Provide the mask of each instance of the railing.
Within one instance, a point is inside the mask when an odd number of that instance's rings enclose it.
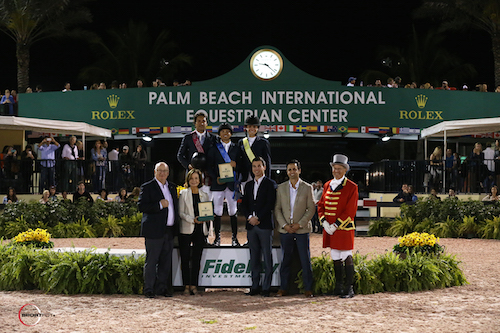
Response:
[[[489,192],[492,185],[500,183],[500,160],[485,160],[483,161],[466,159],[463,163],[459,160],[453,161],[447,165],[445,160],[444,162],[436,165],[430,165],[430,161],[421,160],[415,161],[384,161],[373,163],[370,168],[369,183],[370,192],[398,192],[401,188],[401,184],[411,184],[414,188],[414,192],[421,193],[428,193],[433,188],[440,193],[445,193],[451,188],[458,192],[467,193],[480,193]]]
[[[146,163],[131,161],[105,161],[104,166],[96,166],[96,162],[92,160],[33,160],[29,159],[21,160],[5,160],[0,160],[0,193],[7,193],[9,187],[13,187],[18,194],[39,193],[55,184],[58,192],[65,191],[71,193],[75,191],[79,181],[84,181],[88,191],[97,192],[104,187],[110,192],[118,192],[121,187],[131,191],[133,187],[140,186],[144,181],[153,178],[153,163]]]

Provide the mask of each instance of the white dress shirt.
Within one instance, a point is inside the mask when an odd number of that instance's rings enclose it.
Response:
[[[333,178],[330,183],[331,190],[334,191],[336,190],[334,189],[336,189],[338,185],[342,184],[343,180],[344,182],[345,174],[341,179],[337,179]]]
[[[295,189],[292,185],[291,181],[289,181],[290,200],[290,206],[291,210],[290,219],[291,223],[293,223],[293,214],[295,202],[299,186],[301,179],[300,181],[300,177],[295,185]]]
[[[159,180],[155,178],[155,179],[158,184],[159,185],[164,197],[168,202],[168,209],[167,226],[172,226],[174,225],[175,217],[175,213],[173,199],[168,187],[168,181],[167,181],[164,186]],[[160,209],[164,208],[160,202]]]

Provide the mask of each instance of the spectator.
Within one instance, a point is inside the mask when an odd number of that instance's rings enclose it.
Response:
[[[433,152],[430,156],[430,173],[432,177],[432,185],[438,192],[441,188],[442,180],[443,166],[442,151],[441,147],[436,147]]]
[[[397,76],[394,80],[394,82],[396,86],[396,88],[400,88],[404,86],[402,85],[401,81],[402,81],[401,77]]]
[[[125,145],[122,149],[122,153],[120,153],[119,158],[119,160],[121,164],[122,182],[125,187],[125,188],[130,189],[133,187],[133,171],[132,167],[133,161],[132,157],[129,153],[129,147]]]
[[[33,167],[37,157],[36,153],[33,150],[31,145],[27,145],[25,149],[21,154],[21,165],[22,191],[27,193],[31,191],[30,190],[32,183]]]
[[[62,92],[68,92],[72,91],[71,88],[71,86],[69,82],[66,82],[64,86],[64,90],[63,88]]]
[[[496,93],[500,92],[500,86],[497,86],[495,90]]]
[[[126,188],[121,188],[119,192],[115,198],[115,201],[122,203],[125,203],[127,199],[127,192]]]
[[[432,188],[431,191],[431,192],[428,198],[426,199],[429,200],[436,200],[441,201],[441,199],[438,195],[437,197],[437,193],[436,189]]]
[[[112,186],[111,187],[111,191],[114,192],[121,186],[119,186],[120,178],[120,173],[119,152],[119,147],[115,147],[115,148],[111,150],[108,154],[108,159],[110,164],[109,166],[111,182]]]
[[[59,200],[56,194],[56,186],[51,186],[49,190],[49,200],[53,201],[57,201]]]
[[[37,86],[36,84],[35,92],[38,93],[42,92],[43,90],[42,91],[42,87],[39,83]]]
[[[31,87],[27,87],[26,92],[27,93],[33,93],[33,91]]]
[[[14,115],[14,107],[15,101],[13,96],[11,94],[9,89],[5,90],[5,95],[2,96],[0,100],[0,104],[2,104],[3,108],[4,108],[2,113],[0,114],[7,115]]]
[[[354,77],[350,77],[348,80],[347,86],[350,87],[354,87],[356,82],[356,79],[358,79]]]
[[[137,203],[140,193],[140,188],[138,187],[134,187],[130,195],[126,198],[126,202],[130,202]]]
[[[473,150],[469,156],[468,163],[468,177],[469,191],[473,192],[481,193],[482,181],[485,177],[482,176],[484,172],[485,165],[484,164],[484,154],[482,151],[482,147],[481,143],[475,143]]]
[[[477,85],[476,86],[477,90],[480,92],[488,92],[488,89],[486,84],[479,84]]]
[[[450,90],[450,88],[448,84],[448,81],[442,81],[442,85],[440,89],[445,90]]]
[[[457,198],[455,190],[452,188],[449,189],[449,194],[448,198],[455,198],[455,199]]]
[[[164,80],[160,77],[157,77],[156,82],[157,82],[157,86],[160,87],[164,87],[167,85],[162,81]]]
[[[138,79],[136,85],[137,83],[137,88],[143,88],[144,86],[143,80],[142,79]]]
[[[495,185],[494,184],[491,188],[490,192],[487,196],[482,199],[482,201],[499,201],[498,191],[498,187]]]
[[[147,160],[147,155],[145,151],[142,146],[140,144],[136,147],[136,151],[132,154],[132,158],[134,161],[135,171],[134,169],[135,181],[135,185],[138,186],[142,185],[144,182],[145,177],[144,176],[145,164]]]
[[[106,84],[103,82],[101,82],[98,87],[98,90],[105,90],[106,88]]]
[[[40,160],[41,171],[39,189],[40,193],[45,189],[47,189],[54,185],[55,185],[55,151],[60,148],[60,144],[52,137],[45,137],[41,143],[39,144],[38,149],[41,153]]]
[[[62,196],[61,201],[66,202],[71,202],[71,201],[67,196],[68,192],[67,194],[67,191],[62,191],[61,196]]]
[[[397,86],[396,86],[393,78],[388,78],[387,81],[387,87],[390,88],[397,88]]]
[[[376,79],[375,81],[375,85],[373,86],[378,87],[383,87],[382,82],[381,84],[381,79]]]
[[[78,184],[77,190],[73,195],[73,203],[77,203],[81,197],[85,198],[87,202],[93,204],[94,201],[92,197],[89,192],[86,191],[86,189],[84,181],[79,181]]]
[[[3,156],[4,168],[4,174],[7,179],[15,179],[19,170],[19,168],[17,158],[17,151],[14,147],[10,146],[9,145],[5,154],[5,151]]]
[[[319,220],[317,208],[317,204],[321,198],[323,194],[323,181],[319,180],[311,185],[313,185],[313,198],[315,205],[315,213],[312,219],[313,228],[313,232],[317,233],[322,234],[322,226]]]
[[[39,203],[44,204],[48,203],[50,200],[50,194],[49,190],[44,190],[41,198],[39,201]]]
[[[96,200],[100,200],[105,202],[109,202],[113,200],[108,198],[108,193],[107,189],[103,188],[99,191],[99,194],[96,199]]]
[[[8,190],[8,194],[3,199],[3,204],[13,203],[18,202],[18,198],[17,198],[15,189],[13,187],[9,187]]]
[[[88,179],[91,177],[89,176],[84,173],[89,171],[89,168],[84,168],[84,164],[83,162],[85,159],[85,155],[83,149],[83,142],[79,140],[77,140],[75,144],[77,148],[78,152],[78,156],[79,156],[76,162],[77,168],[77,181],[82,180]]]
[[[485,191],[489,192],[491,188],[495,183],[495,154],[496,154],[495,150],[496,146],[495,143],[487,142],[487,148],[483,151],[484,157],[484,163],[487,169],[485,169],[486,173],[483,181],[483,186]]]
[[[396,197],[393,198],[393,202],[398,203],[402,203],[406,202],[411,201],[411,199],[408,194],[408,186],[405,182],[402,186],[401,190]]]
[[[113,80],[111,83],[111,89],[118,89],[119,87],[118,81],[117,80]]]
[[[90,90],[99,90],[99,85],[97,83],[93,83],[90,88]]]
[[[455,155],[453,154],[451,149],[447,148],[446,152],[445,161],[445,172],[446,186],[456,187],[457,185],[456,183],[458,174],[457,163]]]
[[[100,140],[95,142],[94,148],[91,149],[91,153],[92,159],[95,164],[95,170],[93,186],[94,191],[100,188],[105,188],[106,182],[106,176],[107,156],[107,152],[104,148]]]
[[[409,200],[405,202],[411,202],[415,203],[418,199],[414,192],[414,186],[412,185],[408,185],[407,189],[408,193],[408,198]]]
[[[64,159],[63,189],[67,191],[76,188],[78,173],[77,169],[78,169],[77,161],[79,157],[78,153],[78,149],[76,145],[75,145],[77,140],[75,136],[71,136],[68,144],[64,145],[61,157]]]

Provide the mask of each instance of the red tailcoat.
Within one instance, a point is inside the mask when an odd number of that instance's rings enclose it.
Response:
[[[330,224],[337,223],[338,227],[334,234],[330,235],[323,230],[323,248],[328,247],[339,250],[352,250],[354,244],[355,226],[354,221],[356,214],[358,203],[358,189],[357,185],[346,177],[342,183],[332,192],[330,185],[331,180],[324,184],[322,199],[318,202],[318,213],[321,223],[325,220]]]

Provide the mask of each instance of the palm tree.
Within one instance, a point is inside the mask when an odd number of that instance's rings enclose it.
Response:
[[[146,23],[137,23],[131,20],[125,28],[115,28],[108,31],[110,43],[99,38],[93,40],[91,44],[96,52],[98,59],[93,65],[86,67],[81,71],[79,76],[81,80],[92,82],[102,81],[107,82],[114,80],[119,80],[130,85],[134,84],[138,77],[150,82],[158,76],[163,76],[164,81],[174,78],[177,73],[191,64],[192,58],[188,55],[177,51],[177,46],[167,30],[157,31],[150,31]]]
[[[443,22],[442,29],[447,30],[455,29],[456,30],[472,27],[485,32],[491,37],[494,64],[495,86],[500,85],[500,0],[424,0],[423,5],[415,13],[416,17],[436,17]]]
[[[35,43],[48,37],[65,36],[76,36],[79,32],[76,30],[69,30],[79,24],[91,21],[91,15],[89,10],[81,5],[91,0],[0,0],[0,29],[13,39],[16,44],[17,70],[18,91],[23,92],[29,85],[30,48]]]
[[[441,46],[445,36],[444,34],[431,30],[422,35],[418,34],[414,27],[412,34],[409,36],[407,44],[401,47],[393,46],[380,46],[377,53],[377,59],[383,59],[385,65],[384,72],[371,70],[364,72],[361,76],[365,82],[373,83],[375,78],[385,79],[389,76],[393,78],[397,76],[402,77],[405,83],[415,82],[422,84],[429,82],[435,86],[441,84],[441,81],[445,79],[450,81],[454,84],[465,82],[477,75],[474,66],[465,62]]]

